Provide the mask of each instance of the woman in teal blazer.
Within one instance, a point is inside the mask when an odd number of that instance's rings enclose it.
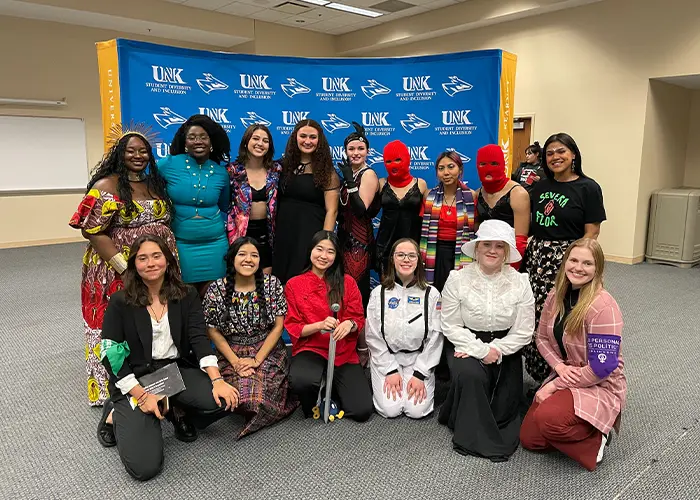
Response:
[[[183,281],[196,287],[202,294],[210,282],[224,277],[226,270],[224,257],[228,249],[225,223],[230,206],[230,187],[229,178],[225,165],[229,162],[230,144],[227,134],[221,126],[205,115],[192,115],[177,131],[170,147],[170,154],[158,163],[159,172],[167,184],[167,192],[174,206],[172,229],[176,240]]]

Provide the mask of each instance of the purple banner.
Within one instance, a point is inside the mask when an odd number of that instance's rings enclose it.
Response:
[[[610,375],[618,366],[618,357],[621,339],[618,335],[606,334],[592,334],[588,333],[587,339],[588,362],[596,376],[602,379]]]

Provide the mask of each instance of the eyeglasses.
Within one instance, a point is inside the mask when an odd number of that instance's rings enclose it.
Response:
[[[396,252],[395,254],[394,252],[394,257],[399,260],[403,260],[407,259],[410,261],[415,261],[419,258],[417,253],[412,253]]]

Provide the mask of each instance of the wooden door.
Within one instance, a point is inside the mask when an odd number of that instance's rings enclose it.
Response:
[[[531,118],[529,117],[514,118],[513,145],[513,170],[517,168],[520,164],[520,163],[525,161],[525,150],[531,143]]]

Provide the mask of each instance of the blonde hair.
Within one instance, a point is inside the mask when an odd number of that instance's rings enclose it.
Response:
[[[509,265],[508,263],[510,256],[510,245],[505,242],[501,240],[494,240],[497,241],[502,241],[504,244],[504,259],[503,266]],[[478,263],[477,257],[476,259],[478,249],[481,242],[482,241],[478,241],[475,243],[474,254],[474,258],[473,260]]]
[[[586,315],[597,294],[603,287],[603,275],[605,262],[603,250],[597,240],[589,238],[581,238],[570,245],[563,256],[562,263],[556,277],[554,291],[554,316],[562,318],[565,311],[564,298],[571,284],[565,272],[565,267],[573,248],[586,248],[590,250],[595,262],[595,271],[593,279],[580,288],[578,301],[564,322],[564,330],[574,337],[578,337],[582,332]]]

